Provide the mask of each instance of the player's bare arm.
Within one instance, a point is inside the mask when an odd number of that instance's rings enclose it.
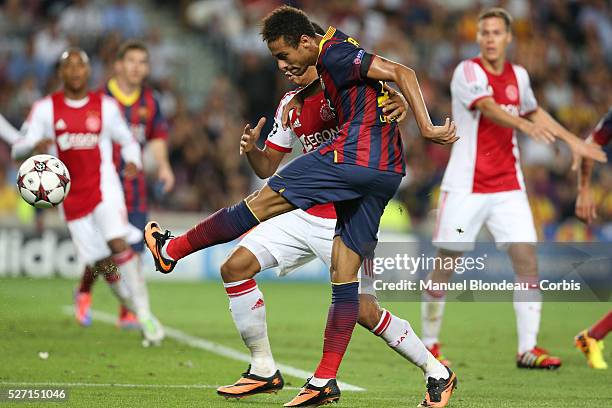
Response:
[[[53,126],[40,108],[40,104],[35,104],[32,108],[27,121],[22,126],[21,130],[22,136],[12,144],[12,158],[16,160],[23,160],[32,154],[36,154],[47,153],[48,149],[53,145],[54,140],[51,136],[47,136],[50,132],[49,127]]]
[[[399,87],[400,91],[407,101],[414,114],[417,124],[422,135],[433,142],[440,144],[449,144],[454,142],[458,139],[454,122],[447,118],[443,126],[436,126],[432,123],[426,106],[420,88],[415,72],[411,69],[401,64],[393,62],[379,56],[373,56],[372,61],[367,73],[367,77],[379,81],[387,81],[394,82]]]
[[[547,129],[556,137],[566,142],[572,151],[573,157],[572,170],[578,170],[581,158],[588,158],[603,163],[607,162],[607,157],[605,153],[599,145],[595,143],[587,143],[569,131],[559,123],[547,112],[538,106],[537,110],[529,115],[529,119],[535,124]]]
[[[512,115],[499,106],[492,97],[486,97],[477,101],[474,105],[475,109],[479,110],[486,118],[501,126],[512,128],[518,130],[539,142],[549,144],[555,140],[554,134],[547,128],[521,117]]]
[[[160,139],[154,139],[148,142],[155,160],[158,165],[158,180],[163,183],[163,190],[165,194],[173,188],[175,181],[175,177],[169,162],[167,143],[164,139],[158,138]]]
[[[246,154],[249,163],[258,177],[263,179],[272,176],[277,169],[285,155],[284,152],[266,148],[260,150],[255,144],[260,136],[262,128],[267,120],[263,116],[253,129],[249,123],[245,126],[243,134],[241,137],[240,148],[240,155]]]
[[[597,211],[591,188],[591,179],[594,162],[591,158],[583,158],[578,169],[578,193],[575,208],[575,213],[578,218],[588,224],[590,224],[597,219]],[[592,136],[586,139],[586,143],[591,144],[593,143]]]
[[[322,88],[319,77],[316,78],[316,79],[296,93],[293,97],[284,107],[282,113],[282,117],[281,122],[284,130],[290,126],[289,113],[293,110],[298,117],[301,112],[302,105],[305,99],[319,92],[321,92]]]

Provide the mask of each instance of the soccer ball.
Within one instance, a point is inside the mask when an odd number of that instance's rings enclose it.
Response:
[[[53,156],[45,154],[29,157],[19,168],[17,179],[17,186],[22,197],[26,202],[38,208],[50,208],[59,205],[66,197],[70,189],[70,176],[68,170],[62,161]]]

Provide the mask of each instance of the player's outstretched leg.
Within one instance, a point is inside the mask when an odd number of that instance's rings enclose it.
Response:
[[[404,358],[423,370],[427,386],[426,396],[420,406],[437,407],[442,407],[446,406],[457,384],[457,378],[455,374],[444,366],[425,346],[413,331],[410,323],[394,315],[385,309],[381,309],[375,296],[368,294],[360,294],[359,320],[360,324],[385,341],[388,346]],[[362,278],[362,285],[366,281]]]
[[[589,329],[586,329],[580,332],[575,338],[576,347],[585,354],[589,366],[595,369],[607,369],[608,365],[604,359],[602,351],[604,347],[603,340],[606,335],[612,330],[612,311],[610,311],[600,320]]]
[[[239,237],[261,222],[272,217],[296,209],[286,199],[266,185],[261,190],[254,193],[246,199],[233,206],[224,208],[216,212],[182,235],[173,238],[168,230],[164,234],[158,222],[152,221],[147,224],[144,231],[144,238],[146,246],[152,253],[157,270],[163,273],[170,273],[180,259],[192,253],[205,248],[230,241]]]
[[[537,346],[537,337],[540,324],[542,304],[542,295],[539,288],[539,279],[537,273],[537,262],[535,246],[529,243],[514,243],[509,246],[508,253],[512,262],[517,281],[529,285],[529,290],[515,290],[513,296],[513,302],[516,318],[518,341],[518,350],[516,362],[518,368],[539,369],[558,369],[561,365],[561,360],[557,357],[550,355],[547,350]]]
[[[229,298],[231,315],[238,331],[251,354],[251,360],[247,371],[233,384],[217,388],[217,394],[227,398],[241,398],[262,393],[276,393],[284,387],[284,381],[274,362],[267,332],[265,298],[252,277],[261,270],[261,266],[254,254],[244,247],[237,246],[221,268],[221,275],[224,282],[224,286]]]

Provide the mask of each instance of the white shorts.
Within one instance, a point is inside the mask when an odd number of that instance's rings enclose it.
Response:
[[[492,235],[499,249],[507,249],[507,243],[537,243],[537,236],[531,212],[526,193],[520,189],[506,192],[492,193],[465,193],[442,191],[439,200],[439,209],[433,236],[433,243],[436,247],[453,251],[463,252],[474,249],[476,238],[484,223]]]
[[[130,231],[130,227],[135,228],[128,223],[127,212],[122,195],[114,200],[110,199],[103,201],[89,214],[81,218],[69,221],[67,223],[70,234],[80,260],[87,265],[91,265],[110,256],[111,251],[108,245],[108,241],[119,238],[127,238]]]
[[[254,254],[263,270],[279,266],[278,276],[285,276],[305,264],[317,258],[321,259],[329,269],[331,265],[331,255],[336,223],[336,219],[323,218],[311,215],[302,210],[298,209],[273,218],[262,223],[248,233],[239,244]],[[372,278],[364,275],[361,268],[359,272],[360,288],[359,293],[375,295]]]

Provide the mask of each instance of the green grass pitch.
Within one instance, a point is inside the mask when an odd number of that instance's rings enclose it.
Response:
[[[257,396],[239,401],[227,401],[216,396],[214,386],[234,382],[247,365],[170,339],[158,348],[142,348],[138,333],[120,331],[112,325],[96,320],[91,328],[81,328],[61,308],[70,303],[75,282],[61,279],[0,278],[0,387],[6,388],[13,383],[69,383],[69,401],[46,406],[103,407],[279,407],[294,396],[296,389],[284,390],[276,395]],[[460,382],[450,407],[530,407],[612,407],[612,370],[597,372],[588,368],[582,355],[573,348],[572,336],[603,314],[611,305],[604,303],[545,303],[539,342],[563,359],[563,367],[555,372],[517,370],[514,364],[516,342],[514,313],[510,303],[448,303],[442,335],[446,356],[453,361]],[[263,282],[259,284],[266,297],[269,333],[276,361],[309,371],[314,370],[320,356],[323,332],[330,295],[329,284]],[[420,371],[389,350],[382,341],[357,326],[339,374],[342,381],[365,388],[366,392],[344,392],[338,407],[415,407],[423,397],[424,385]],[[149,285],[154,311],[163,323],[192,335],[245,352],[231,319],[225,294],[219,283],[153,283]],[[94,292],[94,309],[115,314],[118,306],[103,282],[99,280]],[[416,303],[395,303],[383,305],[394,313],[408,319],[418,333],[420,304]],[[306,379],[284,376],[289,386],[300,387]],[[144,387],[88,386],[84,384],[140,384]],[[201,385],[197,388],[168,388],[172,384]],[[47,360],[38,357],[40,351],[50,353]],[[36,406],[41,404],[17,403],[17,407]],[[606,350],[607,362],[612,362],[611,351]],[[12,404],[0,402],[0,408]]]

